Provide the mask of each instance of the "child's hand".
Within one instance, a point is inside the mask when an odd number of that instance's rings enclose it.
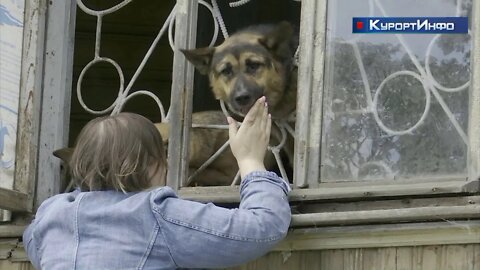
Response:
[[[230,146],[233,154],[237,160],[242,178],[249,173],[253,171],[265,171],[264,159],[270,137],[271,123],[271,117],[268,113],[268,108],[264,97],[260,97],[247,114],[240,128],[238,128],[236,123],[231,117],[227,118],[229,125]]]

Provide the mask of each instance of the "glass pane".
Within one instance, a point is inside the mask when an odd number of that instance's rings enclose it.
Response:
[[[391,17],[465,16],[471,16],[472,0],[335,0],[328,3],[326,67],[321,167],[321,182],[333,181],[398,180],[409,178],[442,177],[462,176],[466,174],[468,140],[467,135],[471,43],[469,35],[435,34],[352,34],[352,17],[382,16]]]
[[[13,180],[15,156],[16,134],[19,101],[20,81],[20,71],[22,48],[24,11],[24,0],[0,0],[0,187],[5,188],[13,188]]]

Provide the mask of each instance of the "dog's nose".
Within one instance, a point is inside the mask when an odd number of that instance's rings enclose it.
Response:
[[[243,106],[249,105],[251,103],[252,97],[250,94],[246,93],[242,93],[234,97],[234,100],[238,105]]]

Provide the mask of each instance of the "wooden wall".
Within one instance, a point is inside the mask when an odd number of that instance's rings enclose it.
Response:
[[[476,270],[480,269],[480,244],[462,245],[425,246],[411,247],[371,248],[326,250],[316,251],[282,252],[277,252],[271,253],[259,259],[242,266],[228,269],[231,270]],[[0,260],[0,269],[5,270],[27,270],[34,269],[29,263],[17,258],[15,263],[8,260]]]
[[[476,270],[480,269],[480,244],[471,244],[467,245],[454,245],[432,246],[379,248],[353,249],[325,250],[321,251],[281,252],[271,253],[255,261],[240,267],[233,268],[230,270],[346,270]]]

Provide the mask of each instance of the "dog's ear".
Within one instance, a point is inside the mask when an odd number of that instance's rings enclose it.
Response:
[[[292,24],[286,21],[282,21],[275,26],[272,31],[271,31],[263,37],[259,39],[259,43],[265,47],[275,55],[281,58],[286,58],[291,57],[292,52],[291,51],[291,42],[293,37],[294,31]]]
[[[204,47],[206,48],[201,48],[189,50],[182,50],[180,51],[184,54],[188,61],[190,61],[197,69],[201,74],[207,75],[210,69],[210,66],[211,62],[215,49],[216,48],[208,47]]]
[[[169,124],[167,123],[154,123],[155,126],[159,132],[162,138],[162,140],[164,144],[168,143],[169,135]]]
[[[54,156],[60,159],[67,164],[69,164],[74,150],[73,148],[63,148],[61,149],[55,150],[53,153]]]

